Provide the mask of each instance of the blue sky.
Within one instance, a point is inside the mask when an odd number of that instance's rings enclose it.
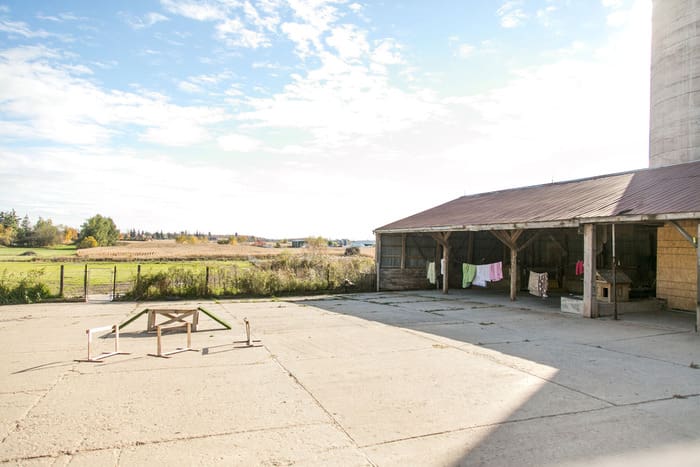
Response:
[[[379,1],[305,0],[32,1],[0,2],[0,210],[12,208],[35,219],[40,216],[75,227],[96,213],[112,217],[120,229],[240,232],[278,238],[314,235],[369,239],[372,229],[462,195],[647,167],[649,101],[650,0],[541,0]]]

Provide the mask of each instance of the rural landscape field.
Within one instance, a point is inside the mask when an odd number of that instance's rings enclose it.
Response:
[[[354,289],[359,290],[371,289],[374,279],[374,247],[364,247],[352,250],[353,255],[347,255],[347,249],[342,247],[295,248],[270,245],[234,244],[219,244],[207,241],[191,244],[182,244],[172,240],[120,242],[113,246],[78,249],[73,245],[63,245],[33,248],[17,247],[0,247],[0,303],[26,303],[55,299],[84,299],[89,296],[111,299],[179,298],[201,296],[270,296],[301,292],[312,292]]]

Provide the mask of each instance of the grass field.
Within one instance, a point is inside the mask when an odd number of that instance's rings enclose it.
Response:
[[[57,259],[77,257],[77,250],[75,245],[60,245],[50,247],[42,248],[8,247],[0,246],[0,261],[21,261],[30,262],[39,259]]]
[[[63,263],[64,269],[64,292],[69,296],[82,293],[84,285],[85,264],[88,266],[90,284],[96,286],[105,286],[113,284],[114,279],[113,275],[115,266],[118,284],[132,283],[136,280],[138,266],[141,265],[141,274],[144,275],[165,272],[174,267],[198,273],[204,274],[207,266],[216,267],[246,268],[251,266],[251,262],[238,260],[224,261],[188,261],[166,262],[71,262],[61,263],[56,261],[0,261],[0,278],[4,274],[12,281],[12,277],[20,277],[34,271],[39,272],[37,279],[47,285],[53,294],[58,294],[60,286],[60,268]]]
[[[248,245],[219,245],[212,243],[192,245],[180,245],[172,241],[153,241],[149,242],[126,242],[118,246],[77,250],[73,247],[37,248],[0,248],[0,303],[22,303],[24,292],[35,285],[49,289],[41,295],[56,296],[60,295],[61,269],[63,265],[63,298],[79,298],[85,296],[86,266],[87,272],[88,295],[111,295],[114,289],[117,295],[143,298],[184,297],[222,295],[268,296],[283,293],[304,293],[337,288],[346,280],[350,280],[365,288],[370,287],[367,277],[373,273],[373,248],[361,248],[361,256],[343,257],[344,248],[307,249],[303,248],[273,248]],[[136,281],[139,265],[141,281]],[[33,255],[22,255],[29,250]]]

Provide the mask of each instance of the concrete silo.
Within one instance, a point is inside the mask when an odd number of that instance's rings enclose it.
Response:
[[[659,167],[700,160],[700,0],[653,0],[652,30],[650,130],[650,167]]]

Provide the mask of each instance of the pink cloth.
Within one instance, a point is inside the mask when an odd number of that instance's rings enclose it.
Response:
[[[498,281],[503,279],[502,266],[502,262],[498,262],[494,263],[490,263],[490,281]]]
[[[575,273],[578,277],[578,275],[582,275],[584,272],[584,265],[583,261],[580,260],[576,262]]]

